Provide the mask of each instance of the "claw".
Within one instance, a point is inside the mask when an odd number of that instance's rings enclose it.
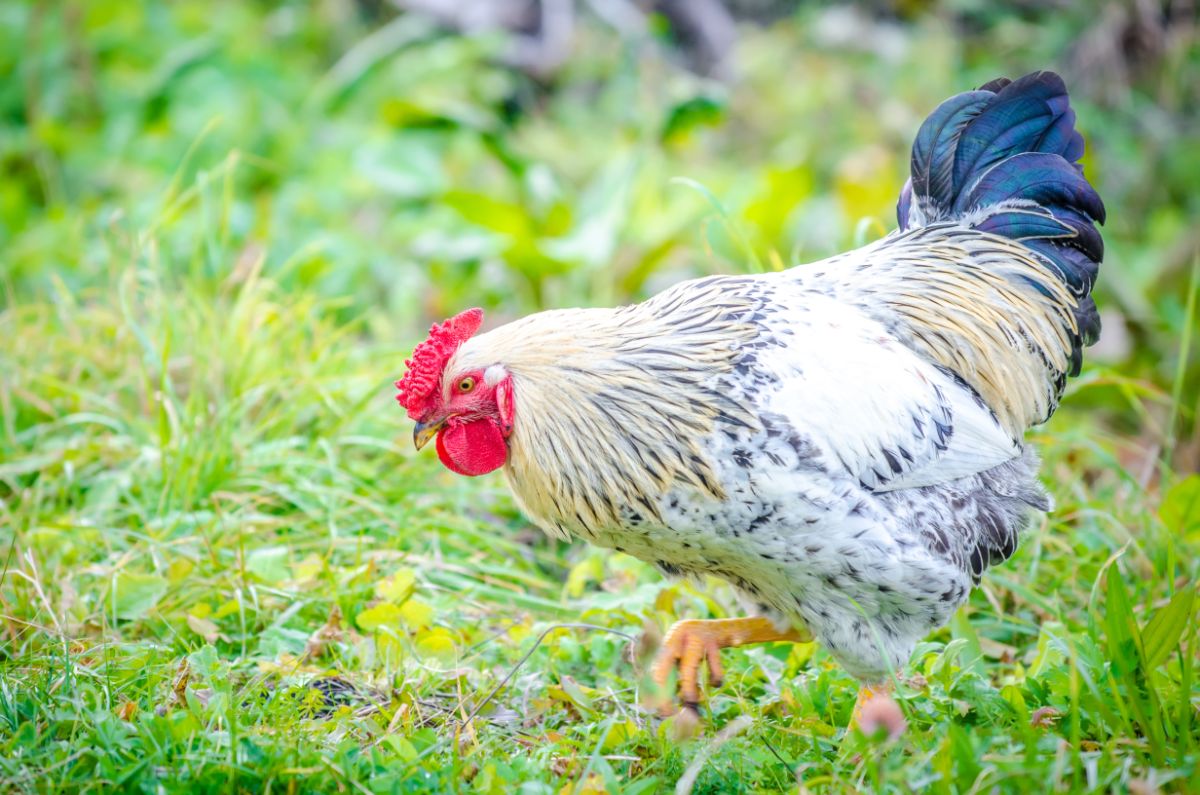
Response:
[[[711,687],[717,688],[723,684],[724,674],[721,662],[720,648],[714,643],[706,645],[706,659],[709,676],[709,683]]]
[[[667,633],[653,667],[653,680],[664,689],[672,670],[679,670],[679,698],[685,708],[698,712],[700,698],[699,671],[701,664],[706,664],[710,687],[719,687],[725,677],[719,656],[722,648],[772,641],[808,642],[812,639],[808,633],[795,630],[780,631],[767,618],[757,618],[709,620],[683,620],[673,625]],[[659,706],[669,713],[669,702]]]

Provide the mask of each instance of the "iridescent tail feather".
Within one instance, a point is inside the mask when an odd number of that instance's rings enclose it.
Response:
[[[1078,375],[1084,346],[1095,343],[1100,333],[1100,320],[1091,293],[1103,255],[1103,241],[1094,223],[1105,221],[1105,209],[1100,197],[1084,177],[1079,160],[1085,150],[1082,137],[1074,128],[1075,116],[1062,78],[1051,72],[1035,72],[1013,81],[1002,78],[944,101],[922,125],[912,149],[911,177],[901,193],[897,209],[901,230],[949,220],[1019,242],[1036,253],[1045,264],[1047,276],[1059,280],[1078,302],[1073,310],[1078,331],[1070,353],[1069,375]],[[1044,285],[1032,285],[1047,294]]]

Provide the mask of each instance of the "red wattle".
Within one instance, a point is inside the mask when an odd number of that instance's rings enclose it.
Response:
[[[444,465],[455,473],[468,476],[477,476],[489,473],[504,466],[507,456],[507,446],[501,430],[493,420],[486,419],[459,425],[445,427],[438,434],[436,442],[438,456]]]

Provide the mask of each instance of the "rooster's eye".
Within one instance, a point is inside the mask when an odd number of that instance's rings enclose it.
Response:
[[[470,392],[475,387],[475,379],[471,377],[465,377],[458,384],[458,390],[462,393]]]

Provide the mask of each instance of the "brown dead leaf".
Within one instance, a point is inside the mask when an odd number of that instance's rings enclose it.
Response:
[[[230,289],[247,281],[258,274],[265,259],[265,252],[262,243],[251,241],[238,254],[232,271],[222,286],[225,289]]]
[[[172,685],[172,691],[175,701],[181,704],[185,702],[185,698],[187,686],[190,679],[190,666],[186,657],[181,660],[176,672],[176,676]]]
[[[670,735],[677,743],[688,740],[699,734],[702,724],[701,720],[696,710],[689,707],[682,707],[676,715],[668,719],[670,726]]]
[[[137,703],[132,701],[124,701],[115,711],[116,716],[123,721],[131,721],[137,713],[138,709]]]
[[[180,706],[187,706],[187,684],[192,678],[192,666],[187,664],[187,658],[179,660],[179,668],[175,668],[175,678],[170,685],[170,697],[165,704],[161,704],[155,707],[155,715],[162,716]]]
[[[340,642],[344,637],[342,612],[336,602],[331,608],[328,618],[325,624],[311,635],[306,643],[305,652],[305,657],[318,657],[323,655],[329,644]]]
[[[979,641],[981,649],[986,656],[1000,661],[1004,663],[1011,663],[1015,657],[1017,650],[1011,645],[998,642],[986,637],[980,637]]]
[[[1161,791],[1155,784],[1148,780],[1147,779],[1131,779],[1127,782],[1127,786],[1132,795],[1159,795]]]
[[[174,708],[186,705],[186,699],[187,687],[190,680],[190,666],[185,656],[180,662],[173,681],[170,695],[165,703],[159,704],[155,709],[155,714],[161,717]]]
[[[560,789],[558,795],[604,795],[608,792],[603,777],[598,774],[591,774],[586,780],[578,782],[569,782]]]
[[[219,630],[216,624],[208,619],[190,614],[188,614],[186,620],[188,627],[194,632],[210,643],[215,643],[220,636]]]
[[[1031,715],[1030,724],[1031,728],[1049,728],[1053,726],[1055,721],[1060,717],[1060,712],[1055,708],[1051,706],[1044,706],[1035,710]]]
[[[632,654],[631,661],[636,663],[648,661],[658,650],[662,643],[663,635],[660,627],[655,622],[648,620],[644,623],[643,631],[637,640],[636,644],[631,647]]]

